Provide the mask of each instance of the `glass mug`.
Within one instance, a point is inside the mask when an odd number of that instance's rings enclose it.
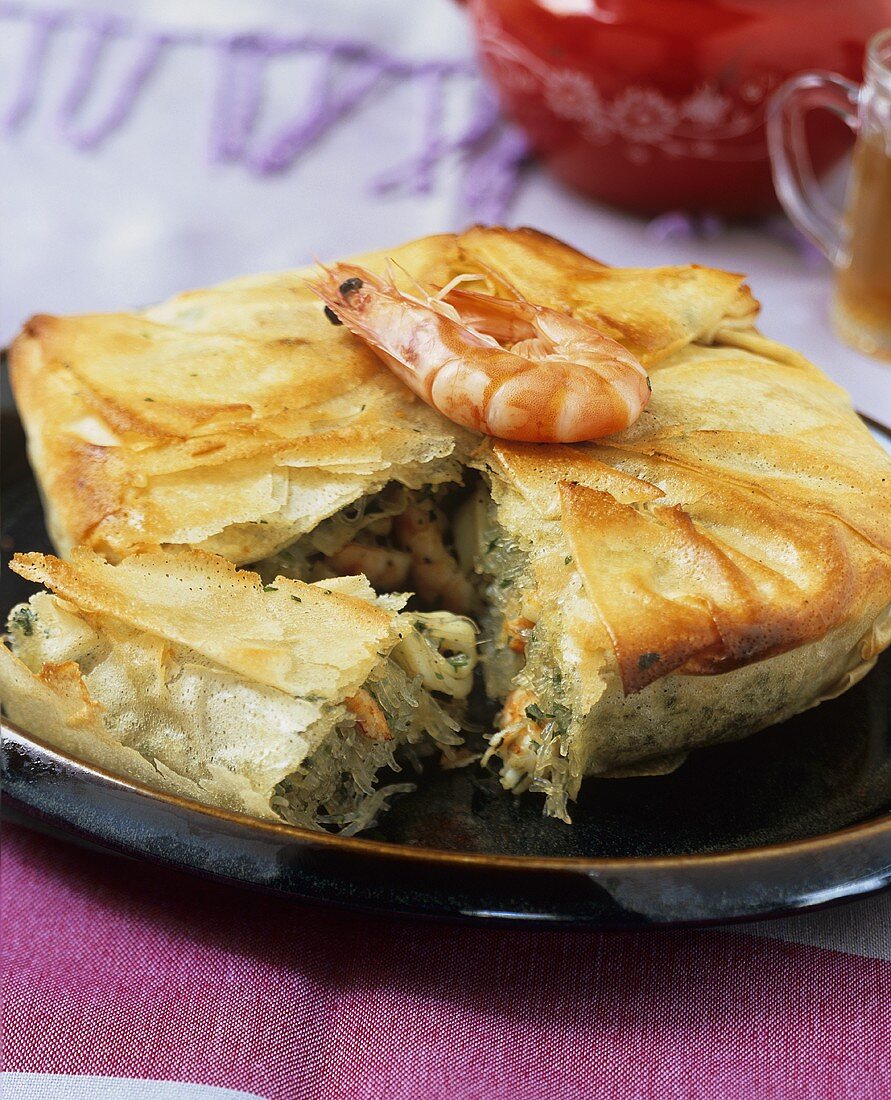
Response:
[[[868,43],[862,87],[838,75],[815,72],[803,73],[787,82],[775,95],[768,118],[768,141],[777,193],[791,220],[823,251],[836,269],[832,300],[832,322],[840,337],[864,353],[891,359],[891,28],[878,33]],[[829,110],[845,121],[857,135],[843,211],[835,211],[816,182],[804,136],[804,113],[818,106]]]

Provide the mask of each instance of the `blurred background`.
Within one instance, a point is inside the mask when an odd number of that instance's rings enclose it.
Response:
[[[817,66],[859,79],[866,38],[891,20],[888,0],[807,0],[472,0],[467,6],[448,0],[249,0],[57,0],[51,5],[0,2],[0,342],[6,344],[30,313],[131,309],[183,290],[245,273],[298,266],[482,221],[534,225],[609,263],[634,266],[698,262],[745,272],[763,307],[761,329],[801,350],[848,389],[863,412],[891,423],[890,365],[854,351],[833,334],[826,311],[833,269],[781,213],[773,197],[764,138],[765,107],[788,74]],[[830,192],[843,186],[845,163],[830,166],[854,141],[839,122],[810,133],[818,167],[829,169]]]

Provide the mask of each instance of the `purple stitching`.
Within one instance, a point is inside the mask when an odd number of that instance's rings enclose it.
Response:
[[[371,182],[372,193],[383,194],[400,188],[411,194],[429,193],[432,188],[434,163],[445,149],[439,133],[442,124],[444,103],[444,74],[441,69],[429,66],[420,75],[426,94],[423,112],[423,144],[420,153],[378,174]]]
[[[246,158],[246,163],[261,175],[276,173],[286,170],[326,131],[355,107],[377,82],[382,74],[382,67],[377,63],[361,62],[360,73],[344,86],[339,87],[335,75],[339,51],[332,45],[318,51],[320,63],[311,85],[307,99],[308,106],[277,131],[262,149]]]
[[[250,166],[261,175],[270,174],[285,170],[325,127],[328,117],[328,99],[330,94],[331,68],[336,56],[336,51],[333,47],[327,46],[311,53],[318,59],[318,66],[312,77],[306,100],[309,105],[308,109],[281,126],[261,151],[254,155],[248,154],[247,161]]]
[[[44,12],[36,15],[31,24],[31,37],[21,72],[19,86],[4,121],[3,129],[8,135],[21,127],[30,115],[35,105],[53,34],[66,20],[62,12]]]
[[[496,223],[502,221],[519,186],[523,166],[529,159],[530,149],[525,137],[514,128],[502,128],[496,135],[490,147],[472,159],[465,176],[460,195],[461,206],[474,218],[485,223]]]
[[[69,84],[57,113],[57,131],[79,151],[95,150],[124,124],[171,46],[212,47],[219,59],[219,76],[211,113],[209,158],[238,162],[259,176],[284,171],[332,127],[390,82],[412,80],[424,83],[424,128],[421,148],[418,154],[384,172],[370,184],[376,194],[398,188],[413,193],[429,193],[434,186],[436,168],[447,156],[461,155],[465,174],[460,191],[500,220],[516,186],[518,167],[527,150],[517,131],[505,126],[472,61],[437,59],[417,62],[393,56],[363,42],[318,35],[281,36],[261,33],[222,35],[195,30],[154,30],[103,14],[33,9],[0,0],[0,17],[24,20],[34,27],[18,88],[3,127],[7,133],[23,127],[39,97],[52,35],[62,25],[87,32]],[[249,147],[263,107],[265,62],[289,54],[319,59],[320,68],[304,109],[256,149]],[[143,43],[125,77],[118,83],[97,123],[78,129],[77,120],[94,89],[107,49],[122,37],[135,37]],[[480,89],[469,121],[456,138],[444,133],[444,106],[450,80],[472,78]],[[472,206],[470,215],[481,216]]]
[[[244,153],[246,143],[259,117],[263,100],[263,74],[265,61],[271,55],[266,45],[255,36],[237,35],[220,43],[220,65],[217,91],[214,105],[210,149],[211,159],[220,161],[241,159]]]
[[[66,130],[74,147],[82,151],[89,151],[98,147],[124,123],[134,108],[142,90],[156,70],[164,54],[169,40],[165,32],[158,32],[153,34],[145,41],[134,62],[118,89],[117,94],[102,117],[90,128],[78,131],[75,126],[75,117],[69,118]]]
[[[425,136],[425,144],[417,159],[414,189],[417,194],[428,194],[433,190],[435,166],[445,150],[445,143],[441,135],[445,110],[445,74],[440,70],[431,70],[425,77],[426,102],[424,111],[423,132]]]
[[[428,90],[431,101],[427,107],[428,137],[420,154],[383,172],[372,181],[371,189],[378,194],[400,189],[413,193],[422,193],[436,163],[451,153],[467,154],[465,161],[476,151],[476,166],[487,164],[487,150],[495,133],[502,128],[502,121],[495,102],[484,85],[480,84],[476,101],[470,119],[462,132],[454,139],[444,139],[437,131],[438,127],[429,124],[441,122],[442,112],[441,81],[431,84]],[[518,141],[523,141],[524,154],[527,149],[525,140],[519,137],[518,131],[512,130]]]
[[[91,91],[101,67],[102,57],[107,43],[118,27],[115,19],[107,16],[93,17],[80,54],[71,83],[59,109],[57,119],[57,125],[61,133],[67,136],[73,132],[73,124],[76,116]]]

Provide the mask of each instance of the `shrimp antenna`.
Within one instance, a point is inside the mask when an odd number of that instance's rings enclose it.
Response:
[[[434,295],[434,300],[441,301],[445,299],[453,289],[465,282],[478,281],[486,278],[485,274],[477,273],[466,273],[455,276]]]
[[[413,286],[416,291],[426,300],[430,300],[430,294],[407,269],[391,257],[387,257],[387,264],[388,275],[395,284],[395,278],[389,273],[391,265],[403,273]]]
[[[395,274],[395,264],[391,257],[387,257],[385,263],[383,274],[383,277],[395,288],[396,275]]]
[[[312,253],[312,258],[314,265],[322,270],[329,278],[333,278],[333,270],[319,258],[316,253]],[[312,286],[314,280],[303,277],[301,281],[305,284]]]
[[[480,266],[501,292],[505,292],[518,302],[527,303],[527,299],[511,281],[505,276],[486,263],[478,261]]]

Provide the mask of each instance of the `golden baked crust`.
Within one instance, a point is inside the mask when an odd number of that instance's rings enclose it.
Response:
[[[296,696],[336,702],[358,690],[378,660],[397,640],[394,614],[370,602],[374,594],[366,584],[361,588],[364,598],[344,593],[358,578],[339,579],[323,587],[281,577],[265,587],[259,576],[203,551],[183,549],[137,553],[113,566],[87,548],[74,548],[69,561],[38,553],[16,554],[9,566],[23,577],[46,586],[87,615],[110,616],[129,627],[184,645],[237,675]]]
[[[472,261],[472,268],[491,272],[494,290],[514,288],[530,301],[574,315],[618,341],[648,366],[695,340],[710,340],[718,328],[750,327],[759,307],[740,275],[696,265],[641,269],[608,267],[544,233],[526,228],[511,231],[476,227],[458,236],[462,256]]]
[[[355,499],[397,479],[413,488],[457,478],[475,439],[421,403],[348,331],[331,325],[306,283],[307,270],[238,279],[212,289],[186,293],[140,313],[31,318],[11,349],[10,371],[17,402],[27,429],[31,459],[43,492],[51,537],[61,554],[82,543],[115,560],[138,549],[165,544],[198,545],[241,563],[273,554]],[[474,229],[459,235],[431,237],[356,260],[378,272],[393,258],[398,281],[442,285],[458,273],[487,272],[489,289],[503,289],[504,280],[532,299],[572,310],[604,328],[649,363],[748,314],[755,305],[739,276],[693,266],[639,271],[606,268],[535,230]]]
[[[634,692],[678,668],[690,673],[720,673],[813,641],[846,621],[877,614],[891,601],[891,482],[888,459],[852,409],[846,395],[815,368],[797,359],[790,363],[785,349],[763,340],[760,355],[734,346],[688,347],[651,368],[653,399],[636,426],[599,444],[544,448],[495,443],[488,448],[489,469],[523,496],[544,519],[559,519],[560,544],[573,556],[588,595],[611,638],[625,692]]]
[[[419,401],[344,329],[331,325],[305,281],[306,271],[237,280],[216,289],[185,294],[143,313],[31,318],[10,351],[10,377],[28,434],[30,455],[44,495],[51,537],[62,554],[82,543],[115,560],[138,549],[165,544],[200,545],[238,562],[257,560],[278,550],[347,504],[395,479],[414,487],[458,477],[472,438]],[[361,261],[381,268],[391,254],[434,279],[446,279],[456,256],[451,237],[442,242],[407,247]]]

